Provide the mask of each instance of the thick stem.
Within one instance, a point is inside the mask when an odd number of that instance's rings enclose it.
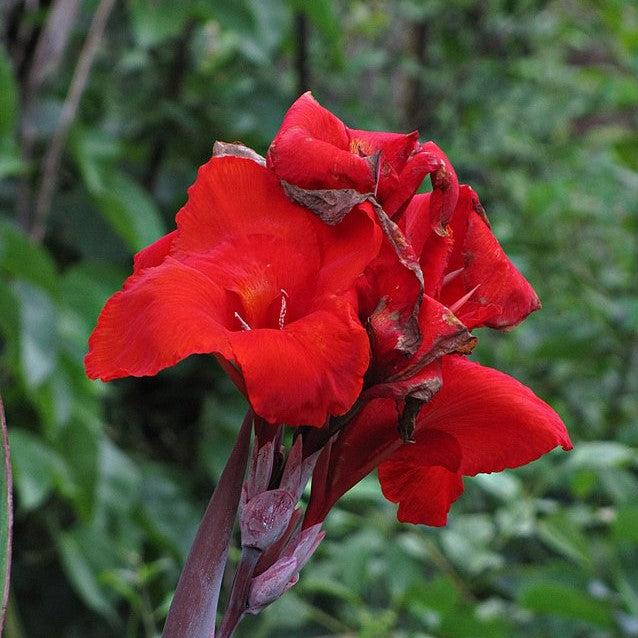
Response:
[[[236,515],[248,458],[253,412],[249,410],[241,427],[238,438],[206,510],[179,581],[163,631],[163,638],[210,638],[214,637],[217,606],[230,541]]]
[[[227,609],[224,615],[219,631],[218,638],[230,638],[241,620],[246,611],[248,604],[248,598],[250,591],[250,586],[256,566],[262,554],[261,550],[253,547],[244,547],[242,550],[242,555],[235,575]]]

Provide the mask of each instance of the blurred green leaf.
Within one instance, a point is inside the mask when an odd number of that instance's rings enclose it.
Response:
[[[538,523],[538,533],[540,538],[551,548],[564,556],[581,564],[586,566],[591,563],[591,559],[590,546],[585,536],[573,521],[562,511],[543,520]]]
[[[58,532],[56,536],[56,542],[59,549],[63,567],[80,598],[91,608],[108,618],[114,621],[116,616],[112,601],[107,589],[101,584],[100,577],[104,566],[117,563],[117,559],[112,555],[113,547],[103,535],[97,533],[91,527],[79,527],[69,532]]]
[[[15,483],[20,508],[26,511],[35,509],[43,503],[57,484],[68,490],[70,480],[64,460],[40,438],[28,431],[17,428],[12,428],[9,435]]]
[[[570,454],[565,464],[571,468],[598,469],[625,465],[638,459],[636,452],[627,446],[614,441],[596,441],[592,442],[581,442]]]
[[[114,171],[104,174],[102,182],[104,187],[96,192],[94,196],[102,214],[111,225],[115,231],[124,241],[132,252],[136,252],[159,238],[164,232],[164,227],[157,209],[153,201],[144,190],[136,182],[120,172]]]
[[[192,2],[174,2],[170,0],[128,0],[128,5],[131,16],[132,27],[139,45],[143,47],[152,47],[160,45],[166,40],[176,37],[182,30],[189,16],[189,10]]]
[[[79,408],[63,429],[56,442],[59,452],[64,455],[72,479],[75,486],[74,495],[74,502],[79,513],[85,520],[89,518],[96,502],[95,493],[97,488],[98,472],[99,467],[98,462],[102,436],[102,425],[99,420],[85,410]]]
[[[21,279],[40,287],[52,294],[56,294],[57,277],[56,268],[50,255],[41,247],[32,242],[14,225],[0,218],[0,270],[13,277]]]
[[[613,529],[615,536],[619,539],[631,541],[638,544],[638,505],[629,505],[619,508],[616,514],[616,518],[613,524]]]
[[[57,313],[55,305],[47,293],[25,282],[15,282],[13,289],[20,303],[21,325],[20,343],[22,372],[28,386],[37,387],[53,374],[55,370],[57,354]]]
[[[583,592],[564,585],[545,583],[547,584],[536,584],[525,588],[521,593],[520,602],[524,607],[535,612],[571,618],[606,628],[611,628],[615,625],[609,605],[595,599]]]

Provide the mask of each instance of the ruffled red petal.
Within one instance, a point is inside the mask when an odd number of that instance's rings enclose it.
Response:
[[[291,425],[323,426],[328,414],[337,415],[345,413],[352,405],[361,391],[364,375],[369,363],[369,347],[367,334],[348,304],[336,298],[323,299],[318,309],[279,330],[253,330],[233,333],[230,338],[235,357],[244,377],[248,396],[255,412],[270,422],[281,422]]]
[[[405,234],[416,254],[420,256],[420,263],[424,278],[424,293],[438,299],[454,246],[454,239],[449,228],[441,225],[438,214],[432,214],[432,192],[413,196],[406,208],[401,219],[401,224],[405,229]]]
[[[416,444],[405,444],[387,460],[380,465],[378,471],[379,480],[384,496],[389,500],[399,504],[397,519],[402,522],[435,526],[444,526],[447,522],[447,516],[450,506],[463,493],[463,483],[459,468],[461,457],[460,446],[454,437],[441,431],[426,431]]]
[[[272,142],[267,155],[267,166],[282,180],[307,189],[342,189],[349,188],[365,193],[373,191],[375,177],[372,164],[369,160],[314,137],[301,127],[293,127],[280,132]]]
[[[153,243],[139,251],[134,257],[134,267],[133,274],[137,274],[141,269],[157,266],[162,263],[164,259],[169,253],[172,243],[176,237],[178,231],[173,231],[165,235]]]
[[[120,291],[107,302],[89,344],[86,366],[89,376],[106,380],[118,377],[152,375],[193,353],[216,353],[236,384],[246,393],[258,414],[271,421],[321,426],[329,415],[346,412],[358,396],[369,361],[369,341],[351,306],[334,294],[346,293],[379,249],[381,233],[368,210],[358,208],[339,229],[327,225],[304,208],[289,201],[274,174],[251,160],[233,157],[217,157],[202,167],[177,220],[179,228],[137,255],[135,273]]]
[[[227,293],[201,271],[180,262],[168,256],[160,266],[144,269],[127,280],[122,290],[111,297],[100,314],[97,325],[89,340],[89,351],[84,361],[88,377],[105,381],[126,376],[143,376],[152,375],[194,353],[217,353],[232,360],[232,352],[224,326],[229,320]]]
[[[276,237],[303,252],[306,248],[306,243],[317,244],[315,229],[323,223],[302,207],[292,202],[286,197],[276,176],[255,162],[244,158],[225,156],[212,158],[199,169],[196,181],[188,190],[188,201],[176,216],[177,236],[173,242],[172,251],[176,254],[191,254],[195,252],[206,252],[221,243],[238,236],[262,235]]]
[[[430,174],[438,168],[439,164],[439,160],[431,154],[426,151],[421,149],[411,155],[397,177],[396,183],[392,189],[388,189],[383,198],[383,206],[389,216],[394,216],[400,213],[405,205],[416,192],[422,183],[426,175]]]
[[[482,325],[498,329],[511,328],[519,323],[532,312],[540,308],[541,304],[533,288],[511,262],[492,233],[476,195],[470,187],[463,185],[460,192],[459,202],[452,221],[454,248],[449,267],[450,271],[460,271],[459,275],[443,288],[441,295],[444,303],[451,307],[460,299],[475,290],[455,313],[470,329]]]
[[[459,195],[459,186],[456,173],[446,154],[433,142],[429,141],[424,144],[420,147],[442,163],[440,168],[432,173],[432,183],[433,189],[432,193],[431,206],[432,211],[431,216],[433,220],[443,227],[447,225],[454,212]]]
[[[298,127],[305,130],[309,135],[318,140],[326,142],[343,150],[349,150],[349,137],[347,128],[341,120],[315,100],[311,92],[307,91],[293,103],[285,115],[279,131],[283,132],[291,128]]]
[[[461,356],[454,355],[443,358],[443,386],[430,402],[423,407],[418,417],[416,436],[418,441],[421,433],[436,429],[456,437],[462,451],[461,472],[466,475],[488,472],[495,472],[529,463],[558,446],[568,451],[572,446],[566,428],[556,412],[528,388],[515,379],[497,370],[482,366]]]

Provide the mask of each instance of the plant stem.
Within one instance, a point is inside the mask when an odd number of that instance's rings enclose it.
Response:
[[[182,573],[169,611],[162,638],[212,638],[215,633],[216,612],[222,580],[248,458],[253,412],[249,409],[241,427],[237,440],[206,510]]]
[[[224,615],[219,632],[219,638],[231,638],[232,634],[242,618],[247,608],[251,580],[257,564],[262,553],[259,549],[252,547],[243,547],[242,554],[234,579],[227,609]]]

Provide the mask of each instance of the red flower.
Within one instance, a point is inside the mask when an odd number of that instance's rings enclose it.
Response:
[[[369,361],[368,337],[345,294],[379,249],[381,234],[365,209],[358,206],[338,228],[328,226],[310,212],[288,200],[274,175],[255,161],[233,157],[215,157],[201,168],[185,205],[177,215],[177,229],[136,255],[133,275],[125,282],[123,289],[108,300],[91,337],[85,362],[88,376],[106,381],[120,377],[152,375],[194,353],[213,353],[251,403],[256,413],[272,423],[321,426],[329,416],[347,412],[359,394]]]
[[[398,517],[401,521],[439,526],[446,524],[448,509],[463,491],[462,476],[513,468],[531,462],[559,445],[567,451],[572,447],[566,430],[559,416],[527,387],[505,374],[470,361],[458,354],[442,359],[443,384],[439,392],[419,412],[414,433],[415,443],[404,444],[395,432],[398,415],[396,403],[385,398],[369,402],[320,458],[316,476],[327,477],[324,481],[313,481],[313,489],[304,524],[310,526],[322,521],[339,497],[377,466],[384,496],[399,505]]]
[[[374,193],[388,215],[393,216],[416,191],[426,175],[434,171],[446,172],[441,151],[431,142],[423,146],[418,142],[418,133],[403,134],[367,131],[349,128],[333,114],[318,104],[309,91],[300,97],[289,109],[267,154],[267,164],[282,180],[305,189],[353,189],[361,193]]]

